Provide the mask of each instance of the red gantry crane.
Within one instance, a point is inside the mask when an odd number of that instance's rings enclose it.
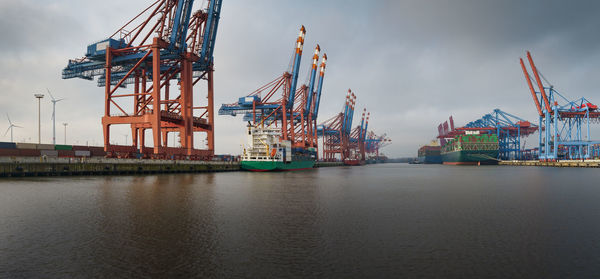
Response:
[[[322,160],[331,162],[340,160],[343,161],[350,156],[349,146],[350,138],[352,116],[354,111],[354,107],[356,100],[356,95],[349,89],[346,95],[344,106],[342,111],[335,116],[321,123],[318,128],[318,135],[322,137],[323,147],[323,152]]]
[[[157,0],[106,39],[88,46],[86,56],[80,59],[70,60],[63,72],[63,79],[78,78],[92,80],[98,76],[98,85],[105,88],[103,125],[104,145],[107,156],[120,157],[142,156],[151,158],[188,159],[210,159],[214,153],[213,64],[213,54],[220,15],[222,0],[209,0],[205,8],[192,12],[193,0]],[[119,146],[110,144],[110,134],[112,125],[130,125],[132,134],[130,146]],[[205,81],[207,90],[204,104],[199,106],[195,105],[198,90],[194,91],[195,87],[201,81]],[[203,149],[194,149],[194,135],[197,131],[205,134],[207,147]],[[180,147],[167,147],[169,133],[178,133]],[[145,148],[145,138],[147,129],[152,132],[153,148]],[[173,90],[172,85],[178,85],[178,89]]]

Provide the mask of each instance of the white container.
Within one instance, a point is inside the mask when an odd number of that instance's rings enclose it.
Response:
[[[36,147],[36,149],[41,150],[54,150],[55,148],[53,144],[37,144]]]
[[[37,149],[37,144],[31,143],[16,143],[17,150],[18,149]]]
[[[84,150],[76,150],[75,152],[75,156],[78,157],[90,157],[91,155],[90,151]]]
[[[56,150],[40,150],[40,154],[41,156],[52,157],[58,157],[58,151]]]

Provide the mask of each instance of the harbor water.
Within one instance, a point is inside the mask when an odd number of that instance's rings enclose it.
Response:
[[[335,167],[293,172],[261,173],[242,172],[132,176],[5,178],[0,180],[0,278],[111,278],[134,277],[167,278],[268,278],[558,278],[598,278],[600,273],[600,186],[596,182],[600,176],[597,169],[544,168],[540,167],[410,165],[406,164],[381,164],[356,167]]]

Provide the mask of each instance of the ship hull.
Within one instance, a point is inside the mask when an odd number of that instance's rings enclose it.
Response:
[[[431,155],[429,156],[419,156],[417,160],[419,164],[442,164],[442,156],[440,155]]]
[[[479,150],[475,151],[469,150],[459,150],[457,151],[451,151],[446,153],[442,153],[443,164],[448,165],[464,165],[497,164],[498,161],[495,159],[498,155],[498,150]]]
[[[302,160],[300,161],[283,162],[281,161],[241,161],[241,168],[244,170],[259,172],[276,171],[291,171],[311,169],[314,167],[315,161],[311,160]]]
[[[365,165],[367,163],[363,160],[353,159],[345,159],[344,161],[344,165],[351,166]]]

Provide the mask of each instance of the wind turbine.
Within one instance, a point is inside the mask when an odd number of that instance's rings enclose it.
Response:
[[[53,144],[56,144],[56,138],[55,121],[56,123],[55,114],[55,106],[57,102],[64,100],[64,99],[65,98],[56,100],[50,92],[48,88],[47,87],[47,92],[48,92],[51,98],[51,102],[53,103],[53,110],[52,114],[53,128]]]
[[[9,131],[10,129],[11,137],[11,142],[13,142],[13,128],[15,127],[19,128],[23,128],[23,127],[16,125],[13,124],[10,119],[9,115],[7,113],[7,117],[10,125],[9,126],[4,135],[5,137],[6,135]]]

